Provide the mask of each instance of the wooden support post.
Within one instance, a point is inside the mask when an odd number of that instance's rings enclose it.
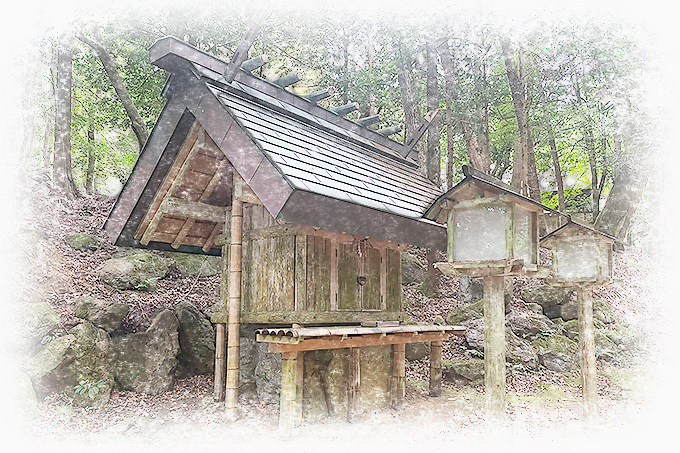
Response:
[[[231,217],[231,231],[229,277],[228,335],[227,354],[226,393],[225,407],[227,419],[232,421],[238,419],[238,398],[240,363],[240,323],[241,289],[242,259],[242,239],[243,205],[240,196],[242,192],[242,179],[234,172]]]
[[[299,352],[298,357],[296,361],[296,394],[295,417],[295,427],[301,426],[303,417],[302,410],[302,403],[304,383],[304,352]]]
[[[361,409],[360,382],[360,348],[350,348],[349,353],[348,387],[347,406],[347,418],[348,422],[352,423],[358,420]]]
[[[434,341],[430,342],[431,347],[430,362],[429,396],[433,397],[440,397],[442,392],[442,350],[443,348],[442,341]]]
[[[214,400],[217,402],[222,402],[225,398],[225,349],[226,349],[225,336],[226,325],[222,323],[218,323],[216,326],[216,339],[215,362],[214,385]]]
[[[584,414],[586,419],[591,419],[597,415],[597,379],[594,338],[593,321],[593,311],[592,288],[588,286],[578,286],[577,291],[579,342],[583,395]]]
[[[506,393],[505,345],[504,304],[504,278],[500,276],[484,276],[484,342],[486,407],[488,416],[501,419],[505,417]]]
[[[392,389],[392,408],[398,410],[402,408],[405,395],[405,344],[393,344],[393,366]]]
[[[298,352],[288,352],[282,354],[281,388],[280,399],[280,406],[279,427],[281,434],[285,437],[291,437],[296,422],[298,411],[298,362],[302,362],[302,353]]]
[[[215,362],[214,381],[214,400],[217,402],[224,402],[225,398],[226,338],[226,324],[222,323],[217,323],[216,328]],[[228,304],[228,292],[229,268],[228,264],[229,254],[229,245],[222,245],[222,252],[221,273],[220,284],[220,295],[219,312],[226,312]]]

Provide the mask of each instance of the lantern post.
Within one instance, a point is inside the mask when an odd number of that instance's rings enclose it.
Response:
[[[551,249],[553,266],[551,276],[545,280],[554,286],[576,287],[577,293],[579,340],[579,352],[582,382],[584,415],[587,420],[597,416],[597,380],[593,320],[593,304],[592,291],[594,287],[606,285],[612,282],[612,254],[615,238],[570,220],[566,224],[545,236],[540,242],[541,246]]]
[[[518,193],[517,189],[473,168],[462,166],[465,179],[441,196],[428,210],[424,217],[437,222],[447,224],[447,261],[435,264],[436,268],[447,274],[484,278],[484,342],[486,407],[488,415],[493,418],[505,418],[506,400],[504,278],[518,276],[542,278],[549,270],[538,266],[539,237],[538,232],[539,216],[549,208]]]

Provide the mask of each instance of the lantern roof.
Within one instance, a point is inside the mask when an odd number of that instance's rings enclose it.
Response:
[[[568,222],[540,239],[540,243],[542,247],[550,248],[554,246],[555,241],[565,237],[584,236],[591,236],[596,237],[603,242],[612,243],[617,242],[616,238],[588,226],[576,222],[571,219],[568,215]]]
[[[462,170],[465,178],[445,193],[436,199],[424,214],[424,218],[440,223],[446,223],[446,218],[447,206],[451,203],[457,203],[461,201],[477,198],[481,195],[483,197],[492,197],[502,195],[507,196],[510,201],[523,205],[526,208],[533,211],[540,211],[547,210],[562,215],[561,213],[519,193],[517,188],[505,183],[499,179],[466,165],[462,165]]]

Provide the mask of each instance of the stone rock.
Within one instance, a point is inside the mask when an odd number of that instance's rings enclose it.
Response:
[[[559,309],[559,313],[557,317],[561,318],[562,320],[567,321],[573,320],[578,318],[578,305],[576,301],[571,301],[571,300],[561,305],[558,305]]]
[[[407,285],[415,284],[419,285],[428,280],[428,275],[427,268],[421,263],[417,257],[407,251],[401,254],[402,278],[402,284]]]
[[[468,276],[461,276],[459,280],[459,291],[458,300],[464,303],[472,303],[483,299],[483,280],[478,278],[472,278]]]
[[[173,261],[147,252],[143,252],[116,258],[112,258],[103,263],[95,272],[99,279],[113,287],[120,290],[125,290],[130,289],[144,291],[150,291],[154,289],[156,281],[166,276]]]
[[[578,353],[578,343],[562,335],[555,334],[548,337],[534,340],[531,344],[534,348],[540,351],[543,350],[549,350],[569,355],[574,360],[576,360]]]
[[[405,354],[406,360],[411,361],[420,360],[430,355],[430,343],[408,343],[405,347]]]
[[[483,308],[484,304],[482,300],[469,304],[458,305],[456,308],[447,315],[446,320],[449,325],[461,325],[470,320],[483,318]]]
[[[3,428],[5,435],[12,434],[9,430],[26,426],[39,417],[38,401],[29,376],[16,367],[5,363],[0,371],[0,382],[4,383],[3,390],[3,410],[7,415],[11,414],[11,420],[3,420]]]
[[[569,288],[548,286],[548,285],[525,286],[520,292],[520,296],[525,302],[530,303],[532,302],[540,305],[545,309],[546,306],[557,305],[562,305],[570,300],[574,290]]]
[[[267,404],[278,404],[280,395],[282,357],[280,353],[269,353],[267,343],[257,343],[258,355],[258,361],[255,370],[255,378],[257,395],[260,403]]]
[[[201,277],[212,276],[220,274],[222,266],[222,258],[219,256],[210,256],[186,253],[172,252],[165,252],[165,256],[173,261],[172,266],[183,276],[197,276]]]
[[[546,368],[552,371],[563,373],[571,371],[574,365],[574,360],[567,354],[562,353],[550,350],[543,350],[538,352],[539,362]]]
[[[505,337],[506,351],[505,355],[507,364],[508,363],[520,365],[528,369],[536,369],[538,366],[538,357],[535,350],[528,341],[520,338],[507,328]]]
[[[391,382],[392,369],[391,346],[372,346],[370,347],[361,348],[360,359],[361,380],[360,385],[361,401],[362,411],[367,412],[372,412],[388,406],[390,402]],[[346,381],[342,388],[346,390]]]
[[[465,340],[467,344],[469,349],[472,349],[480,351],[484,351],[484,338],[483,319],[479,318],[464,322],[462,325],[466,327]]]
[[[578,325],[578,319],[573,319],[563,323],[561,327],[562,331],[566,337],[573,341],[578,341],[579,330]]]
[[[514,334],[521,338],[532,338],[541,333],[552,333],[555,329],[555,325],[550,319],[545,316],[530,312],[511,311],[505,318],[506,327],[510,329]]]
[[[435,316],[432,322],[435,325],[445,325],[445,321],[443,317],[440,315],[436,315],[438,316]]]
[[[469,359],[467,360],[442,360],[442,375],[444,382],[461,383],[482,384],[484,380],[484,359]]]
[[[520,338],[509,329],[505,329],[506,362],[518,364],[534,370],[537,367],[538,361],[535,351],[529,342]],[[467,328],[465,338],[468,348],[483,352],[484,350],[484,330],[483,319],[475,319],[464,324]]]
[[[68,334],[54,339],[45,345],[45,347],[40,351],[30,361],[26,371],[30,378],[35,381],[38,381],[51,373],[66,361],[66,356],[76,339],[74,335]]]
[[[177,359],[179,363],[190,371],[200,374],[212,373],[214,371],[215,349],[215,332],[212,325],[206,316],[202,313],[191,303],[184,301],[177,304],[174,311],[179,323],[179,341],[180,351]]]
[[[594,334],[594,341],[596,350],[595,353],[598,358],[604,354],[608,354],[615,357],[619,350],[618,346],[600,329],[595,329]]]
[[[116,382],[122,389],[151,394],[158,394],[171,389],[174,382],[173,372],[177,364],[177,355],[179,351],[178,331],[179,323],[176,316],[169,310],[164,310],[155,317],[151,325],[146,331],[113,338],[111,344],[110,365]]]
[[[44,302],[32,303],[21,304],[14,315],[16,318],[16,335],[11,335],[19,349],[28,349],[40,344],[55,329],[60,326],[60,317],[50,305]]]
[[[593,300],[593,317],[598,320],[605,324],[613,324],[616,320],[613,312],[610,306],[604,301],[595,297]]]
[[[241,392],[255,391],[256,389],[255,371],[258,359],[257,349],[255,340],[249,337],[241,336],[240,339],[240,358],[239,381],[239,388]]]
[[[34,386],[38,395],[43,396],[51,393],[62,392],[73,399],[77,405],[101,407],[109,400],[113,382],[113,378],[110,370],[108,358],[110,343],[108,334],[103,330],[96,327],[88,322],[83,322],[70,330],[66,336],[47,351],[38,354],[39,360],[35,361],[32,370]],[[92,394],[88,393],[90,389],[94,389]]]
[[[318,422],[326,418],[335,416],[335,407],[334,403],[330,397],[329,386],[329,366],[333,359],[334,350],[318,350],[304,352],[304,391],[302,403],[303,417],[308,420],[314,422]]]
[[[87,320],[96,326],[110,333],[117,329],[121,325],[122,321],[128,313],[130,309],[127,305],[110,301],[101,300],[88,296],[84,296],[76,300],[75,305],[75,316]]]
[[[550,319],[560,318],[566,321],[577,318],[577,303],[571,300],[574,290],[570,288],[555,287],[544,285],[538,285],[523,288],[520,294],[522,299],[528,303],[535,303],[541,306],[543,310],[543,314]]]
[[[526,305],[528,309],[535,313],[542,315],[544,314],[543,309],[539,304],[533,303],[527,303]]]
[[[102,244],[102,242],[99,238],[94,235],[86,233],[81,232],[70,235],[66,240],[66,244],[75,249],[81,251],[90,253],[100,248]]]

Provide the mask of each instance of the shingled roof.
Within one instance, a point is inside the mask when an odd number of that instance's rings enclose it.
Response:
[[[444,248],[446,229],[422,218],[428,207],[442,194],[441,190],[418,172],[417,164],[408,156],[409,148],[317,105],[278,86],[240,70],[230,83],[223,76],[229,65],[174,38],[163,38],[150,49],[150,61],[171,73],[164,91],[167,102],[105,226],[106,231],[117,245],[218,254],[219,250],[207,241],[219,228],[219,209],[231,205],[231,175],[234,168],[275,219],[293,223],[422,246]],[[194,205],[199,211],[214,214],[179,225],[187,219],[167,210],[168,202]],[[160,223],[166,229],[145,241],[140,239],[150,224],[156,226]],[[186,230],[180,238],[179,229]]]

